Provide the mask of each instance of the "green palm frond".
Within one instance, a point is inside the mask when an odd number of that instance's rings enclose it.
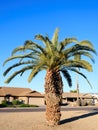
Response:
[[[40,34],[36,35],[35,34],[35,39],[43,41],[44,45],[47,46],[47,41],[45,37],[44,37]]]
[[[53,56],[53,47],[52,43],[47,36],[45,37],[43,37],[43,36],[39,34],[40,35],[37,35],[36,34],[35,39],[40,40],[45,44],[46,48],[45,47],[47,54],[50,54],[50,52]]]
[[[43,69],[39,66],[38,66],[34,67],[34,68],[31,72],[28,79],[28,82],[32,82],[30,81]]]
[[[28,80],[28,82],[32,82],[30,81],[41,71],[46,69],[47,67],[46,68],[47,63],[46,65],[44,60],[40,60],[38,61],[37,61],[36,65],[35,65],[30,74]]]
[[[81,60],[81,56],[85,56],[89,58],[93,63],[95,63],[95,59],[94,59],[93,55],[88,52],[82,51],[78,52],[73,54],[71,54],[75,56],[75,59],[80,60]]]
[[[25,50],[25,47],[23,46],[21,46],[16,48],[12,51],[12,55],[13,55],[17,52],[20,52]]]
[[[74,72],[80,75],[84,78],[85,78],[87,82],[90,86],[92,88],[93,88],[90,82],[86,76],[82,73],[76,69],[74,68],[68,68],[69,70]]]
[[[48,55],[47,54],[44,48],[38,44],[34,42],[28,40],[28,41],[25,42],[25,48],[27,48],[29,46],[33,47],[31,48],[36,48],[40,50],[44,55]]]
[[[76,67],[85,69],[90,72],[92,72],[93,71],[92,66],[90,63],[84,60],[77,60],[79,61],[75,60],[70,60],[64,65],[67,67]]]
[[[96,54],[96,51],[92,48],[90,48],[86,46],[82,46],[78,44],[75,45],[65,50],[64,53],[65,55],[69,54],[70,56],[70,53],[78,52],[79,51],[83,51],[81,50],[91,52]]]
[[[84,41],[79,42],[80,45],[90,47],[88,48],[93,48],[94,49],[93,45],[90,41],[86,40],[82,40]]]
[[[29,64],[33,64],[35,62],[31,61],[27,61],[25,62],[21,62],[20,64],[20,62],[13,65],[6,69],[6,72],[5,70],[3,74],[4,76],[7,75],[8,72],[14,68],[19,66]]]
[[[16,71],[10,76],[9,77],[5,82],[5,83],[9,83],[16,75],[20,74],[22,74],[26,71],[32,69],[32,64],[31,66],[27,66],[17,71]],[[22,75],[20,75],[20,76],[21,76]]]
[[[12,51],[12,55],[13,55],[17,52],[24,52],[26,50],[31,50],[35,52],[38,52],[39,54],[39,51],[33,48],[35,48],[35,47],[32,42],[31,40],[27,40],[26,42],[25,40],[24,46],[20,46],[16,48]]]
[[[63,69],[60,70],[67,81],[70,88],[72,85],[72,80],[70,75],[68,71],[69,70],[67,70],[63,68]]]
[[[37,55],[41,53],[42,52],[38,51],[39,50],[34,47],[30,46],[22,46],[15,48],[12,52],[12,56],[17,52],[24,52],[25,54],[26,50],[28,50],[32,51],[33,55],[35,52]]]
[[[27,53],[23,55],[15,55],[14,57],[14,55],[8,58],[4,61],[3,66],[4,66],[7,62],[17,58],[32,58],[32,54],[31,56],[32,52],[28,52],[30,53]]]
[[[60,52],[65,49],[66,46],[73,43],[77,43],[78,42],[76,38],[68,38],[64,39],[64,40],[60,42],[59,46],[59,50]]]
[[[52,42],[55,47],[57,47],[58,43],[58,37],[59,29],[57,27],[52,38]]]

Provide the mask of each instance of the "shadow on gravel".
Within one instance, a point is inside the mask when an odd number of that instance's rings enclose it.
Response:
[[[84,118],[85,118],[96,115],[98,114],[98,112],[91,112],[93,113],[84,114],[80,116],[76,116],[71,118],[61,120],[60,123],[61,125],[67,123],[72,122],[76,120],[78,120]]]

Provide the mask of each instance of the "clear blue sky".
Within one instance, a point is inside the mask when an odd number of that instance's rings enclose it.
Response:
[[[27,72],[21,77],[18,76],[13,79],[9,84],[5,84],[4,81],[7,77],[3,77],[3,73],[6,68],[12,64],[10,62],[3,67],[2,65],[5,59],[9,57],[10,56],[13,49],[23,44],[25,40],[34,40],[34,36],[39,33],[43,35],[44,35],[48,34],[50,38],[51,38],[56,27],[59,27],[60,29],[59,35],[59,39],[62,40],[67,37],[76,37],[80,41],[85,39],[90,40],[93,44],[96,50],[98,50],[98,5],[97,0],[0,0],[0,49],[0,86],[5,86],[24,87],[28,87],[32,89],[32,90],[36,90],[40,92],[44,92],[44,85],[45,71],[40,73],[33,79],[31,83],[28,83],[27,80],[29,74]],[[98,58],[96,55],[95,57],[95,64],[93,64],[93,72],[89,72],[91,73],[85,71],[85,74],[88,78],[93,86],[92,90],[87,83],[83,78],[79,76],[80,93],[81,92],[98,92]],[[64,87],[64,91],[67,92],[76,89],[76,75],[72,73],[73,83],[72,89],[71,87],[70,89],[67,84],[65,79],[63,79]]]

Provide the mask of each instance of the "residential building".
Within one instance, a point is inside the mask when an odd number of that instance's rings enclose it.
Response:
[[[17,99],[24,102],[25,104],[29,104],[42,105],[44,104],[44,96],[40,93],[36,91],[33,91],[29,88],[24,88],[10,87],[0,87],[0,103],[4,100],[6,100],[10,102],[15,99]]]

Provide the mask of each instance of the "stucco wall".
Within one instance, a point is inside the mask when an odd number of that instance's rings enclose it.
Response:
[[[4,99],[4,97],[0,97],[0,105]]]
[[[28,97],[30,98],[26,97],[19,97],[18,100],[24,100],[22,101],[26,104],[30,103],[29,104],[38,105],[41,106],[39,105],[44,105],[44,98],[34,97]],[[0,104],[4,99],[4,97],[0,97]],[[8,99],[11,101],[14,99],[11,97]]]
[[[17,99],[22,100],[24,100],[22,101],[26,104],[28,104],[28,98],[26,97],[20,97]]]
[[[44,98],[29,98],[29,104],[40,105],[44,105]]]

